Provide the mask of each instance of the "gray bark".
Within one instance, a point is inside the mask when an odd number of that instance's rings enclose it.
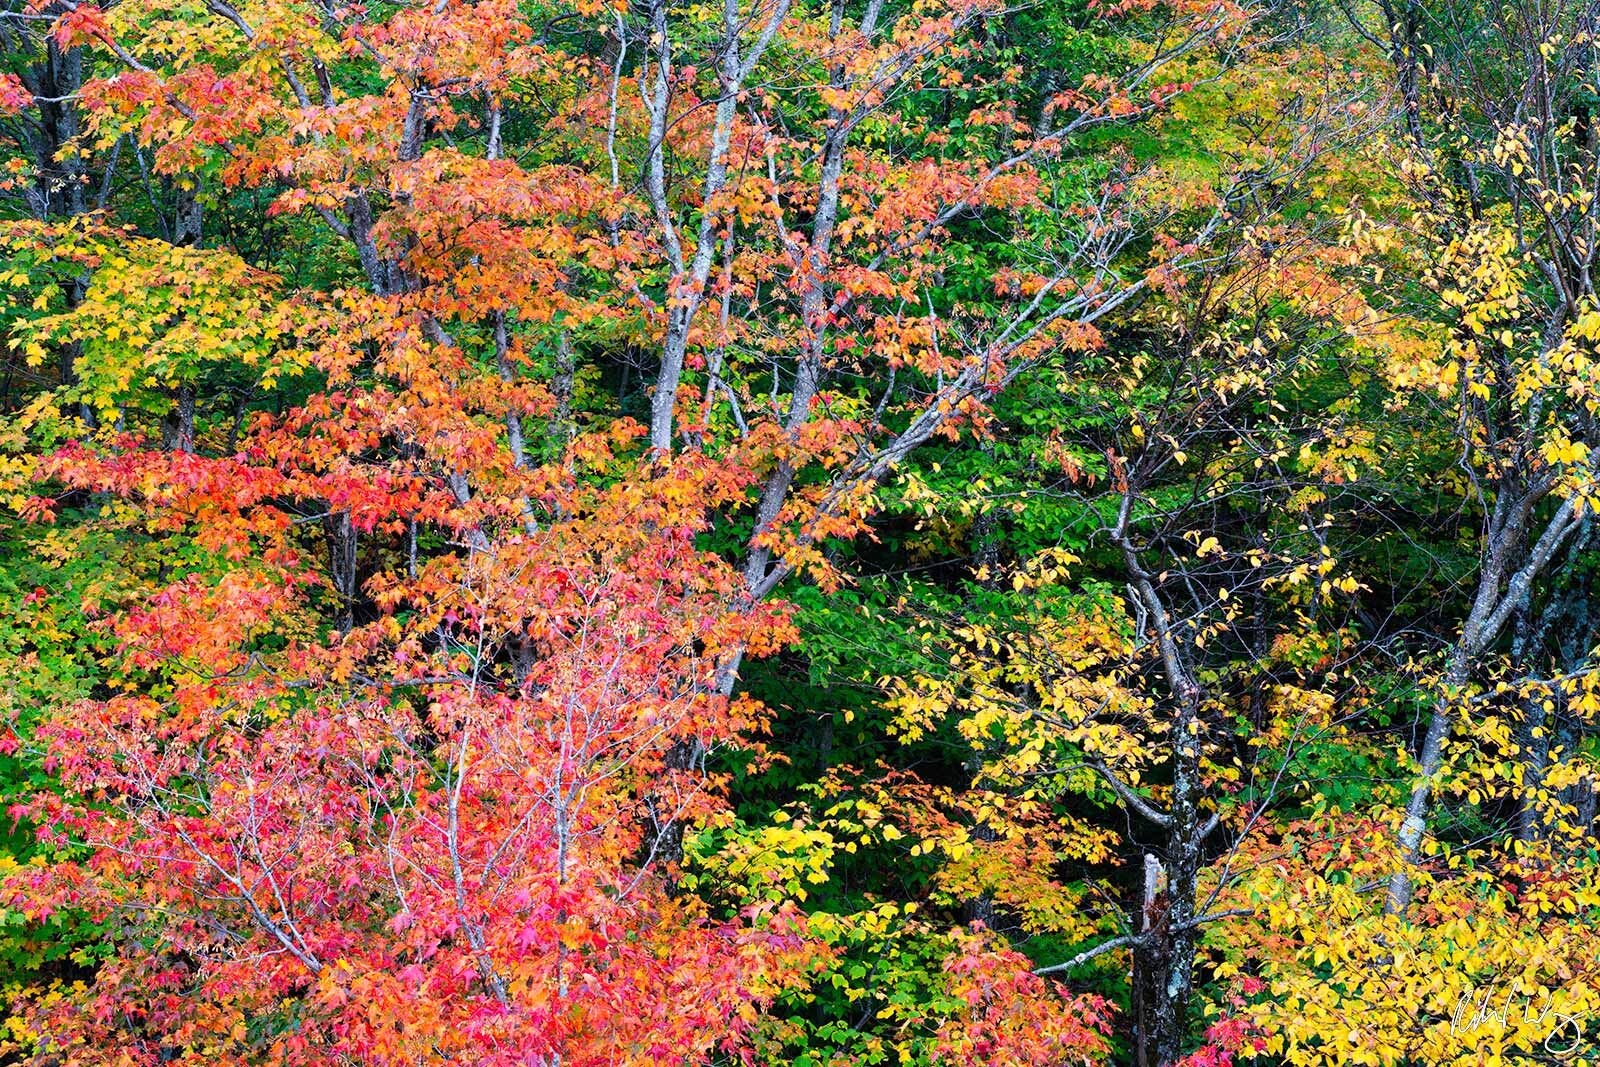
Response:
[[[342,633],[346,633],[353,627],[355,602],[358,590],[358,533],[353,527],[348,512],[340,511],[324,516],[323,525],[328,544],[330,576],[338,602],[335,617],[335,627]]]
[[[1411,871],[1420,860],[1429,817],[1434,782],[1443,767],[1446,743],[1458,720],[1461,697],[1477,658],[1498,638],[1513,612],[1527,607],[1534,583],[1577,525],[1571,501],[1563,501],[1525,557],[1522,566],[1502,582],[1526,540],[1527,518],[1543,494],[1514,496],[1508,491],[1497,498],[1484,550],[1477,593],[1451,653],[1418,756],[1418,772],[1397,838],[1402,861],[1390,878],[1384,914],[1396,915],[1405,913],[1415,888]]]

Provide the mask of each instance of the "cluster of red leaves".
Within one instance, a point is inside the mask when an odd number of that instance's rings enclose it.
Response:
[[[965,938],[965,951],[948,962],[953,994],[967,1002],[970,1010],[941,1029],[937,1051],[947,1062],[988,1064],[997,1067],[1044,1067],[1095,1062],[1107,1053],[1111,1009],[1100,997],[1069,995],[1031,972],[1027,959],[1011,950],[999,949],[979,934]]]
[[[673,755],[759,729],[761,709],[717,693],[715,676],[732,649],[759,656],[789,638],[781,609],[730,610],[737,576],[671,521],[685,506],[618,487],[549,532],[500,537],[490,551],[435,558],[411,577],[388,575],[373,589],[383,616],[331,640],[304,624],[312,574],[294,566],[282,497],[292,483],[233,461],[137,451],[93,460],[72,452],[81,483],[132,497],[176,525],[222,526],[254,548],[250,563],[213,581],[188,574],[104,621],[119,640],[127,692],[69,708],[41,731],[65,794],[45,793],[14,811],[79,858],[24,871],[7,886],[8,903],[37,919],[68,908],[126,926],[118,951],[83,998],[46,998],[31,1017],[55,1063],[101,1063],[110,1049],[125,1062],[319,1060],[335,1053],[377,1065],[468,1055],[478,1063],[692,1062],[714,1048],[733,1048],[766,1001],[816,956],[796,915],[769,909],[719,923],[666,891],[651,818],[681,819],[708,811],[714,784]]]

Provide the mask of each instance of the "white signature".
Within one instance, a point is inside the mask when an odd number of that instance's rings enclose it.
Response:
[[[1580,1050],[1585,1028],[1581,1019],[1555,1009],[1553,992],[1545,989],[1538,990],[1538,997],[1519,988],[1520,979],[1514,981],[1502,992],[1491,986],[1474,994],[1465,992],[1457,1001],[1451,1020],[1451,1035],[1458,1035],[1475,1031],[1484,1025],[1496,1024],[1502,1031],[1509,1026],[1520,1007],[1522,1023],[1542,1029],[1548,1024],[1550,1029],[1542,1044],[1544,1052],[1558,1060],[1569,1060]]]

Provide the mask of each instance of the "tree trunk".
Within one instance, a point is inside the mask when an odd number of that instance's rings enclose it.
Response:
[[[1192,650],[1174,625],[1156,577],[1143,567],[1129,531],[1129,521],[1136,490],[1130,485],[1125,489],[1113,538],[1122,551],[1130,583],[1130,592],[1147,621],[1148,633],[1159,652],[1161,666],[1176,714],[1171,727],[1172,797],[1164,823],[1166,842],[1162,863],[1165,896],[1146,906],[1148,929],[1134,954],[1134,982],[1146,1022],[1140,1043],[1146,1058],[1152,1054],[1156,1067],[1170,1067],[1181,1058],[1188,1036],[1188,1013],[1197,938],[1196,909],[1198,880],[1205,837],[1210,828],[1202,823],[1200,805],[1204,786],[1201,775],[1203,689],[1197,680],[1191,660]]]
[[[358,586],[358,532],[353,528],[348,512],[336,512],[324,517],[323,524],[328,541],[331,578],[338,601],[335,624],[340,633],[347,633],[353,627],[355,602]]]
[[[35,216],[41,219],[72,217],[83,214],[87,208],[88,196],[83,159],[76,152],[66,151],[81,135],[81,122],[76,102],[83,83],[82,51],[77,48],[62,49],[52,36],[45,39],[45,56],[30,69],[30,89],[40,101],[39,123],[35,129],[30,124],[38,179],[28,198]],[[61,10],[52,5],[52,15]]]
[[[62,49],[53,37],[45,37],[43,59],[27,69],[24,84],[39,101],[38,123],[24,123],[34,158],[36,182],[26,193],[32,215],[41,221],[75,217],[86,212],[88,203],[83,158],[71,149],[82,133],[77,101],[84,78],[82,51],[77,48]],[[58,354],[58,371],[61,384],[67,388],[78,382],[77,365],[83,351],[79,341],[64,342]],[[64,299],[69,310],[78,307],[84,299],[88,280],[85,276],[71,279],[64,286]],[[99,423],[94,407],[81,401],[67,415],[76,415],[89,430]],[[54,4],[48,9],[52,16],[61,12]]]
[[[1454,727],[1458,704],[1476,658],[1493,644],[1515,612],[1527,610],[1536,580],[1581,523],[1571,499],[1563,502],[1526,553],[1527,519],[1544,495],[1541,489],[1525,487],[1520,495],[1504,485],[1490,519],[1490,533],[1482,553],[1477,591],[1450,658],[1419,755],[1419,772],[1397,838],[1401,859],[1390,879],[1383,914],[1400,916],[1407,909],[1414,889],[1411,872],[1420,857],[1431,802],[1433,782],[1443,766],[1445,744]],[[1514,553],[1522,556],[1522,567],[1512,572]]]
[[[1170,1067],[1182,1058],[1188,1037],[1188,1012],[1193,986],[1193,971],[1198,935],[1195,922],[1204,833],[1199,804],[1202,787],[1200,774],[1199,691],[1191,690],[1173,727],[1174,736],[1172,801],[1169,811],[1170,822],[1162,865],[1164,896],[1157,908],[1158,933],[1149,939],[1144,955],[1149,976],[1145,983],[1149,998],[1149,1042],[1157,1067]]]
[[[557,403],[549,421],[550,446],[553,459],[560,460],[577,435],[577,427],[573,412],[573,396],[577,367],[577,363],[569,332],[563,328],[557,336],[557,354],[551,388]]]
[[[189,383],[181,383],[172,390],[172,407],[162,420],[162,435],[163,447],[169,451],[191,453],[195,452],[195,420],[196,402],[195,387]]]
[[[1143,878],[1137,913],[1133,917],[1132,927],[1138,930],[1144,939],[1137,944],[1133,952],[1130,996],[1135,1048],[1134,1062],[1139,1067],[1151,1067],[1153,1047],[1153,1020],[1161,970],[1160,961],[1166,958],[1165,946],[1158,944],[1166,897],[1166,866],[1155,854],[1144,853]]]
[[[1457,645],[1444,678],[1445,691],[1436,701],[1420,751],[1418,777],[1408,801],[1397,841],[1401,855],[1400,864],[1391,876],[1384,910],[1386,915],[1403,914],[1409,904],[1414,887],[1410,870],[1419,861],[1431,801],[1433,781],[1442,767],[1445,743],[1454,726],[1455,702],[1468,677],[1469,654],[1464,642]]]
[[[1589,658],[1593,637],[1589,600],[1590,575],[1577,561],[1588,546],[1592,526],[1585,519],[1583,528],[1573,539],[1545,610],[1539,614],[1537,625],[1529,625],[1526,637],[1520,631],[1514,651],[1518,675],[1525,678],[1571,675],[1583,670]],[[1569,758],[1583,740],[1583,724],[1569,712],[1568,695],[1560,685],[1542,687],[1522,699],[1523,719],[1519,744],[1522,756],[1522,795],[1518,818],[1518,837],[1527,843],[1551,838],[1557,829],[1554,806],[1548,801],[1541,803],[1537,795],[1547,779],[1552,759],[1559,752]],[[1581,782],[1562,790],[1556,801],[1575,810],[1574,825],[1580,829],[1580,840],[1569,843],[1582,846],[1593,821],[1594,790]]]

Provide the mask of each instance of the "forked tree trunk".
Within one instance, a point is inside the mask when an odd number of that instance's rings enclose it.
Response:
[[[1527,609],[1536,580],[1579,525],[1572,501],[1563,502],[1524,555],[1520,550],[1528,542],[1527,519],[1542,497],[1530,489],[1515,495],[1509,488],[1496,500],[1480,568],[1478,589],[1449,659],[1418,755],[1418,772],[1396,840],[1400,856],[1389,883],[1384,910],[1385,915],[1404,915],[1414,891],[1412,871],[1422,856],[1435,781],[1443,768],[1446,744],[1458,720],[1461,698],[1478,657],[1496,641],[1515,612]],[[1511,573],[1512,558],[1520,556],[1522,567]]]

